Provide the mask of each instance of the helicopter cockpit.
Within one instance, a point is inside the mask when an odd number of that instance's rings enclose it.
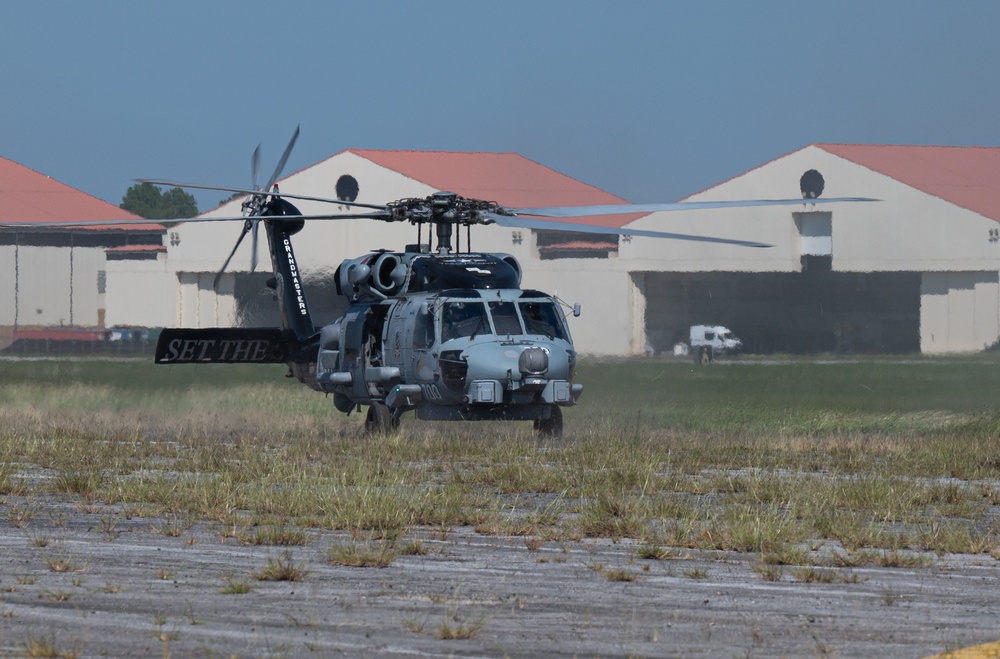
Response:
[[[561,314],[552,300],[499,300],[447,299],[442,303],[441,316],[441,343],[464,337],[474,338],[486,334],[510,337],[530,335],[539,335],[547,338],[569,341],[569,336]]]

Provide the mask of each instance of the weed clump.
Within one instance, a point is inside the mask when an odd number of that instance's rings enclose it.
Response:
[[[390,566],[402,552],[396,547],[395,542],[385,540],[373,542],[360,542],[353,540],[347,543],[330,545],[327,552],[327,562],[333,565],[337,565],[353,567],[369,567],[384,568]]]
[[[267,560],[267,565],[253,575],[258,581],[287,581],[300,582],[304,580],[308,572],[306,568],[304,560],[297,565],[293,562],[291,551],[285,551],[276,558],[269,557]]]

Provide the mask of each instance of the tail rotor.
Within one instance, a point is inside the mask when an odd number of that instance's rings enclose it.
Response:
[[[250,273],[255,272],[258,262],[258,231],[259,217],[267,214],[268,198],[271,191],[277,192],[278,188],[276,182],[284,168],[300,133],[298,125],[293,134],[266,185],[258,187],[258,178],[260,163],[260,144],[256,147],[251,157],[251,175],[252,189],[256,191],[246,199],[242,205],[243,214],[246,219],[242,230],[232,250],[213,281],[213,289],[217,290],[220,279],[247,234],[251,234],[251,246]]]

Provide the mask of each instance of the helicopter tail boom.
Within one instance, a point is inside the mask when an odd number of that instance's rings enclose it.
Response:
[[[280,305],[283,326],[292,331],[299,342],[307,343],[315,337],[316,331],[307,303],[300,271],[292,247],[291,236],[302,228],[302,222],[265,218],[265,224],[274,275],[274,288]],[[297,213],[297,209],[282,200],[270,204],[268,210],[275,215],[286,214],[281,212],[286,210],[291,214]]]

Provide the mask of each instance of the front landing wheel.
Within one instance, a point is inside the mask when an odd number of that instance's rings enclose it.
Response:
[[[372,402],[368,409],[365,424],[365,430],[367,434],[382,434],[396,431],[399,427],[399,420],[384,403],[376,402]]]
[[[540,437],[553,438],[558,438],[562,436],[563,432],[563,418],[561,408],[555,404],[550,407],[550,414],[548,418],[538,419],[533,422],[533,427]]]

